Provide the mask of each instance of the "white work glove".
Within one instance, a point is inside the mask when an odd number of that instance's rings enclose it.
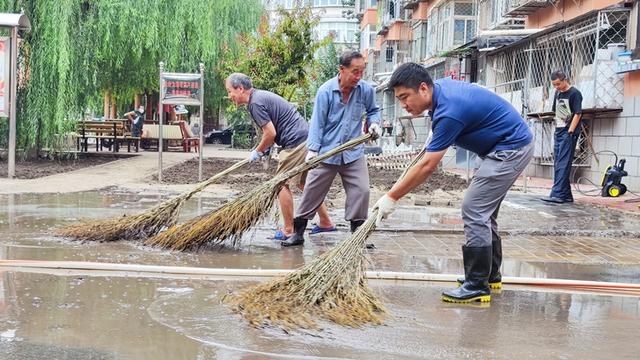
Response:
[[[396,202],[387,195],[386,194],[378,200],[372,209],[373,211],[378,210],[376,218],[376,226],[380,225],[383,219],[385,219],[396,210]]]
[[[314,158],[318,156],[318,152],[314,151],[308,150],[307,154],[305,158],[305,162],[307,162]]]
[[[375,123],[372,123],[369,127],[367,132],[374,135],[374,139],[376,139],[382,136],[383,132],[383,131],[379,124]]]
[[[256,149],[254,149],[250,154],[248,159],[250,163],[257,161],[261,158],[264,154]]]

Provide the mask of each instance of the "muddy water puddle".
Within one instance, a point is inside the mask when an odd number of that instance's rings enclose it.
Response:
[[[476,358],[560,357],[583,358],[604,357],[633,358],[640,350],[636,342],[640,311],[638,299],[595,295],[505,290],[495,296],[489,307],[451,305],[439,301],[441,291],[455,285],[444,283],[371,283],[392,314],[384,326],[353,329],[326,324],[323,332],[287,334],[275,329],[253,329],[219,302],[222,294],[248,286],[248,282],[137,277],[130,274],[125,277],[37,274],[0,269],[0,351],[6,359],[48,358],[95,359],[255,359],[272,357],[305,358]],[[120,215],[125,212],[139,212],[168,198],[171,194],[151,192],[137,193],[111,189],[100,192],[70,194],[14,195],[0,196],[0,259],[64,260],[225,268],[285,269],[298,267],[331,248],[348,235],[342,223],[339,232],[310,237],[304,247],[282,249],[277,241],[271,239],[276,224],[268,221],[247,233],[241,249],[212,248],[196,253],[179,253],[145,247],[133,242],[81,243],[52,237],[53,228],[82,218],[101,218]],[[369,239],[379,248],[369,253],[370,269],[432,273],[460,273],[462,268],[459,246],[464,239],[460,233],[439,237],[414,228],[459,230],[459,210],[454,208],[409,207],[400,209],[400,219],[392,219]],[[509,195],[501,214],[501,225],[506,229],[523,226],[523,219],[540,228],[560,223],[563,216],[580,215],[570,226],[589,226],[594,229],[622,228],[632,230],[640,228],[634,217],[620,217],[595,209],[579,207],[548,209],[523,194]],[[637,282],[638,266],[626,266],[504,259],[503,275]],[[182,213],[183,220],[213,209],[226,199],[202,197],[188,202]],[[333,209],[334,219],[341,219],[341,211]]]
[[[618,358],[629,358],[638,352],[634,340],[638,336],[631,331],[640,319],[640,306],[637,299],[618,297],[502,290],[489,306],[464,306],[441,303],[439,293],[450,286],[439,284],[401,285],[373,283],[374,291],[383,298],[391,315],[383,326],[370,326],[354,329],[321,323],[322,330],[287,334],[277,329],[254,329],[220,302],[221,295],[252,285],[247,282],[157,279],[122,277],[58,276],[9,272],[1,272],[0,347],[8,359],[22,359],[25,352],[40,353],[41,358],[48,358],[52,351],[69,356],[73,354],[97,354],[91,358],[120,359],[309,358],[519,358],[535,354],[538,358],[559,357],[569,353],[575,358],[614,356]]]
[[[346,224],[340,221],[343,211],[332,209],[332,215],[339,227],[339,232],[309,236],[304,247],[281,248],[279,242],[272,239],[276,226],[273,217],[245,234],[241,250],[216,247],[195,253],[172,252],[142,246],[139,242],[85,243],[61,239],[52,235],[56,227],[74,222],[82,218],[103,218],[141,211],[169,198],[172,194],[149,191],[134,193],[117,189],[108,189],[100,192],[62,194],[29,194],[0,196],[0,259],[66,260],[212,267],[286,269],[296,268],[331,248],[348,236]],[[459,209],[448,207],[402,207],[398,212],[369,238],[378,248],[369,253],[371,269],[378,270],[438,273],[461,273],[460,245],[465,242],[461,230]],[[505,252],[516,256],[505,256],[503,274],[510,276],[525,276],[637,282],[638,265],[616,266],[584,258],[581,264],[566,264],[560,257],[553,263],[546,263],[544,258],[533,256],[520,261],[517,254],[527,254],[536,246],[558,247],[557,243],[571,241],[571,238],[551,238],[548,242],[535,243],[535,238],[505,237]],[[598,209],[577,206],[551,208],[535,198],[520,194],[509,194],[499,218],[502,229],[517,229],[525,226],[542,228],[553,226],[549,219],[539,213],[556,214],[558,223],[568,211],[581,212],[573,222],[578,230],[586,223],[597,229],[640,229],[636,218],[615,212],[610,214]],[[204,196],[189,200],[180,214],[182,219],[188,219],[216,208],[226,199]],[[603,243],[615,243],[613,239],[585,238],[595,244],[580,245],[586,248]],[[435,235],[428,229],[441,231]]]

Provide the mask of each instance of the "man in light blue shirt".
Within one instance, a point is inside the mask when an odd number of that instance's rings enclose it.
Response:
[[[361,135],[363,131],[362,115],[366,114],[367,131],[381,136],[380,117],[380,110],[375,102],[375,88],[361,80],[365,66],[364,57],[357,51],[347,51],[340,56],[339,75],[327,81],[319,88],[316,98],[307,141],[307,161],[341,145]],[[308,173],[307,180],[300,205],[297,210],[294,220],[294,235],[282,243],[283,246],[295,246],[304,244],[304,233],[308,220],[313,218],[328,192],[336,175],[340,174],[347,198],[345,204],[345,220],[350,221],[352,232],[364,222],[368,215],[369,193],[369,177],[366,160],[364,156],[364,145],[360,145],[326,160]]]

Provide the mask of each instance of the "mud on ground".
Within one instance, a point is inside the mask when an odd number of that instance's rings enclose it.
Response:
[[[59,159],[55,160],[47,159],[39,159],[20,161],[16,159],[15,172],[16,178],[21,179],[33,179],[72,171],[92,166],[99,165],[113,161],[118,160],[118,158],[113,156],[98,156],[88,157],[82,156],[75,159]],[[6,178],[8,173],[8,163],[5,158],[0,161],[0,177]]]
[[[276,170],[277,162],[272,160],[268,169],[264,169],[261,163],[247,164],[219,182],[227,185],[232,189],[244,193],[267,181],[273,177]],[[443,172],[437,172],[432,175],[428,181],[417,188],[411,193],[419,195],[431,194],[437,190],[452,191],[465,189],[467,186],[466,181],[457,175]],[[198,159],[192,159],[163,171],[163,181],[170,184],[183,184],[198,183]],[[384,169],[370,168],[369,174],[371,187],[381,191],[390,189],[403,172],[399,169]],[[233,165],[237,161],[220,158],[208,158],[203,160],[203,175],[205,179],[214,175]],[[340,197],[344,193],[340,177],[336,175],[327,199],[334,199]],[[153,175],[152,180],[156,180],[157,176]]]

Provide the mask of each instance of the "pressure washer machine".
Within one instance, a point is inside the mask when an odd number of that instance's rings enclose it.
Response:
[[[627,189],[626,185],[622,184],[622,178],[628,175],[627,171],[623,170],[627,159],[621,159],[617,164],[609,165],[605,171],[602,178],[601,187],[602,185],[601,196],[604,197],[617,197],[622,195],[626,193]]]

